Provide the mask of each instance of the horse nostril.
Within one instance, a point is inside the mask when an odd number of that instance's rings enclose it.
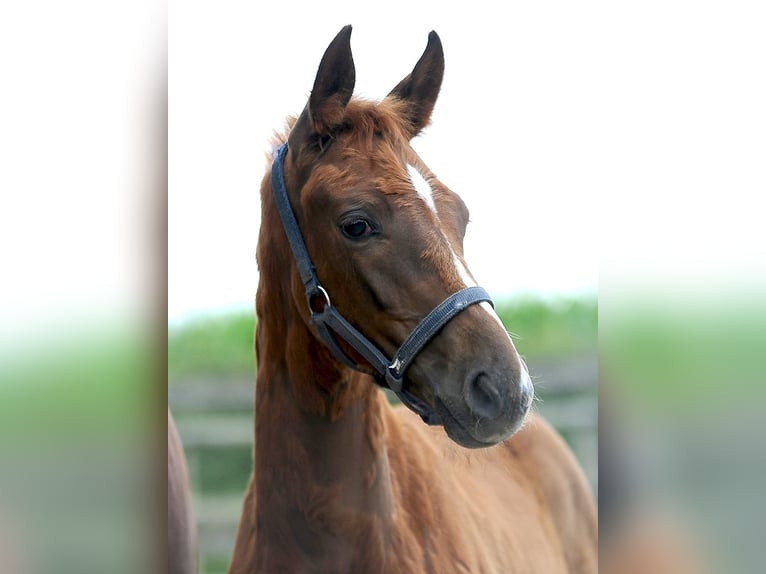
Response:
[[[489,377],[485,373],[481,373],[471,381],[466,396],[466,400],[469,407],[474,414],[486,419],[495,419],[500,415],[503,408],[503,403],[501,395],[493,385]]]

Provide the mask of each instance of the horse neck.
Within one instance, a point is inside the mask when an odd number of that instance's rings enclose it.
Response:
[[[371,552],[370,543],[382,551],[386,537],[386,525],[392,509],[388,460],[384,442],[387,402],[369,380],[337,363],[311,332],[291,293],[292,266],[285,263],[292,257],[269,196],[264,194],[262,227],[258,251],[260,280],[256,302],[258,321],[256,340],[258,370],[256,390],[255,475],[258,545],[281,545],[284,556],[299,550],[316,562],[318,554],[334,556],[335,562],[347,559],[354,550]],[[343,540],[349,548],[337,548]]]

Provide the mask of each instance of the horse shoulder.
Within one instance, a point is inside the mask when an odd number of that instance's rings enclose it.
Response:
[[[571,450],[563,439],[548,422],[538,415],[530,414],[523,429],[505,443],[517,463],[538,487],[543,503],[559,537],[571,574],[597,572],[597,514],[593,495],[584,473]]]
[[[395,409],[397,426],[388,430],[388,446],[392,464],[392,481],[396,484],[395,493],[400,519],[397,530],[397,563],[406,572],[484,573],[533,572],[562,573],[566,571],[562,554],[555,531],[544,511],[544,505],[525,468],[518,465],[516,456],[503,445],[486,449],[468,450],[455,445],[440,428],[424,426],[416,416],[406,409]]]

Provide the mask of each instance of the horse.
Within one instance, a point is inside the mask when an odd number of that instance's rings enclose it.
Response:
[[[353,97],[355,69],[350,46],[351,25],[339,31],[322,57],[307,104],[299,116],[289,118],[283,133],[277,134],[261,188],[262,218],[256,255],[260,273],[256,299],[256,379],[254,469],[247,485],[229,573],[594,573],[597,569],[595,504],[584,474],[562,438],[530,408],[534,393],[526,367],[485,292],[476,284],[465,262],[462,243],[470,213],[462,200],[433,174],[409,144],[429,122],[443,79],[444,55],[438,34],[430,32],[426,49],[410,73],[380,102]],[[405,406],[392,407],[381,387],[392,388]]]
[[[168,533],[167,546],[168,574],[193,574],[197,572],[197,535],[192,504],[191,489],[184,451],[171,411],[168,408],[168,469],[167,473],[168,489],[168,514],[167,523]]]

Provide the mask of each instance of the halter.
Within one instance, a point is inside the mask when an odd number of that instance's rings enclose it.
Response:
[[[352,369],[372,375],[377,385],[391,389],[405,405],[420,416],[429,425],[441,424],[441,417],[425,403],[407,391],[404,373],[421,350],[441,329],[446,323],[471,305],[481,302],[493,303],[487,291],[478,286],[466,287],[449,296],[429,313],[415,328],[401,345],[391,360],[355,327],[349,323],[331,302],[329,295],[319,282],[288,197],[284,181],[283,166],[288,145],[284,143],[277,151],[271,170],[271,184],[278,211],[305,289],[311,322],[316,328],[321,338],[336,358]],[[344,352],[335,336],[345,341],[371,365],[373,370],[360,365]]]

